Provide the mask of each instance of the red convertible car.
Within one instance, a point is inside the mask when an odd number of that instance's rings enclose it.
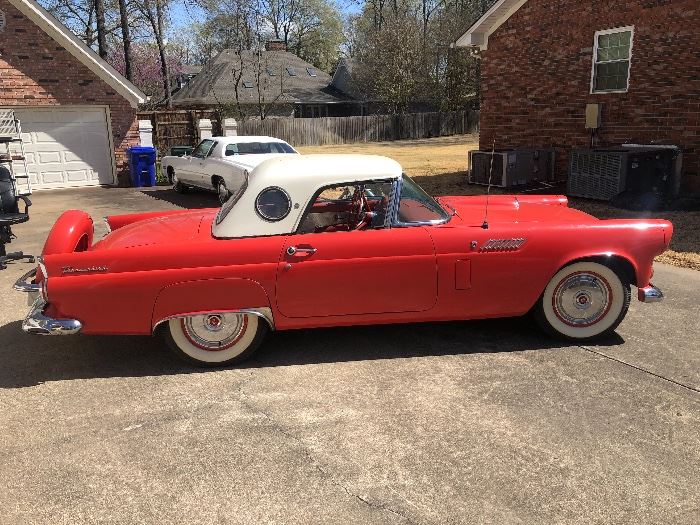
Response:
[[[49,232],[38,266],[15,284],[15,288],[38,295],[22,326],[26,332],[38,334],[159,334],[178,355],[199,365],[226,365],[243,360],[258,348],[269,331],[328,326],[476,319],[523,315],[529,312],[547,333],[574,341],[586,341],[611,333],[625,317],[630,301],[630,286],[637,286],[639,301],[661,301],[662,293],[651,284],[653,258],[669,246],[673,225],[665,220],[600,220],[568,207],[566,196],[500,195],[486,196],[431,198],[389,158],[354,155],[291,155],[267,160],[251,171],[241,188],[219,209],[183,210],[106,217],[111,232],[93,244],[93,221],[84,211],[65,211]]]

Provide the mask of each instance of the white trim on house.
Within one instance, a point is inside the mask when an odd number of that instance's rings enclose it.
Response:
[[[499,0],[488,9],[484,15],[475,22],[455,43],[455,47],[478,47],[482,50],[486,50],[488,46],[488,37],[504,23],[519,9],[528,1],[526,0]]]
[[[596,31],[594,35],[594,43],[591,69],[590,94],[626,93],[629,88],[631,74],[632,60],[634,41],[634,25]],[[595,68],[598,52],[598,40],[600,35],[619,33],[623,32],[630,32],[630,47],[628,60],[629,64],[627,72],[627,80],[625,89],[613,90],[595,90],[594,81],[595,83]]]
[[[132,107],[136,108],[138,104],[146,101],[146,95],[99,56],[52,15],[33,0],[7,0],[17,9],[61,45],[79,61],[110,86],[130,103]]]

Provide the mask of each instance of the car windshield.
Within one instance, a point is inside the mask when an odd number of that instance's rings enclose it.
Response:
[[[449,220],[449,214],[415,182],[411,178],[404,174],[402,180],[400,202],[398,213],[398,221],[401,223],[443,222]]]
[[[296,151],[289,145],[283,142],[244,142],[240,143],[227,145],[225,151],[225,156],[238,155],[262,154],[281,153],[296,153]]]
[[[244,193],[248,186],[248,173],[249,172],[245,171],[245,178],[243,183],[237,191],[231,195],[229,197],[223,205],[217,214],[216,219],[216,225],[220,224],[225,218],[231,210],[240,199]]]

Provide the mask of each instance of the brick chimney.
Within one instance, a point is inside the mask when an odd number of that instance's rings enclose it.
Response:
[[[283,40],[277,39],[271,39],[266,42],[265,47],[266,51],[287,51],[287,47]]]

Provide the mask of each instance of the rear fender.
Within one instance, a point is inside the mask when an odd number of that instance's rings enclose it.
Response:
[[[154,306],[151,326],[154,331],[159,324],[173,318],[212,312],[226,312],[245,311],[264,318],[273,329],[274,324],[268,296],[262,286],[255,281],[241,278],[226,278],[222,279],[211,279],[181,282],[163,288],[157,296]]]
[[[68,210],[61,215],[52,227],[46,240],[42,252],[42,256],[50,255],[86,251],[92,246],[93,238],[93,221],[89,214],[80,210]]]
[[[122,227],[135,222],[147,219],[162,217],[190,212],[193,210],[185,209],[181,209],[179,210],[165,210],[161,211],[119,215],[105,217],[105,220],[111,232]]]

